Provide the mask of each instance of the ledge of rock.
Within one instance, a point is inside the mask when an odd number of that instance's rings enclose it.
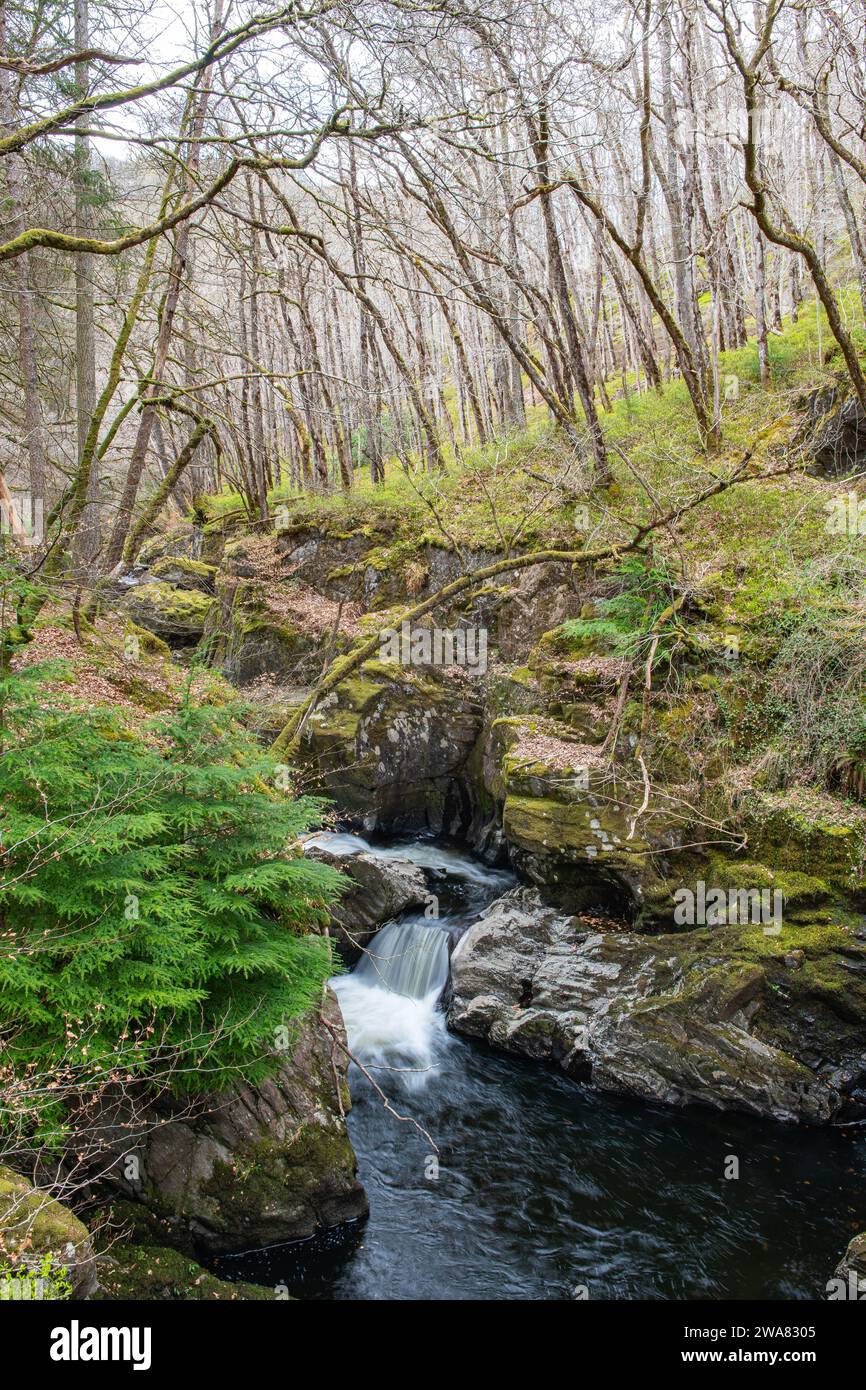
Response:
[[[452,958],[451,1028],[509,1051],[553,1062],[575,1078],[589,1080],[602,1089],[676,1105],[694,1103],[754,1113],[785,1121],[826,1122],[838,1116],[862,1072],[862,1031],[866,1009],[862,979],[852,973],[866,964],[866,955],[857,940],[843,931],[807,935],[808,947],[793,957],[787,939],[770,940],[757,928],[728,927],[652,937],[617,931],[602,932],[544,905],[536,889],[517,888],[496,901],[459,942]]]
[[[308,857],[320,860],[343,872],[352,885],[331,911],[330,930],[339,945],[341,953],[349,963],[353,962],[382,925],[410,909],[423,907],[430,897],[423,872],[419,866],[407,860],[383,859],[371,854],[339,855],[318,847],[307,850]]]
[[[345,1124],[345,1113],[350,1107],[346,1054],[315,1013],[302,1024],[288,1063],[258,1086],[241,1086],[207,1101],[207,1109],[190,1116],[188,1107],[161,1099],[153,1105],[154,1126],[137,1124],[138,1144],[125,1137],[123,1102],[106,1119],[112,1151],[138,1157],[138,1179],[126,1179],[122,1162],[115,1165],[109,1181],[126,1197],[135,1199],[169,1221],[170,1242],[190,1252],[225,1253],[309,1237],[319,1230],[366,1215],[367,1197],[356,1175],[357,1164]],[[321,1013],[337,1038],[345,1038],[336,998],[328,990]]]

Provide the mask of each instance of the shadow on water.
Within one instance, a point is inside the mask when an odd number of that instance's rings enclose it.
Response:
[[[837,1130],[797,1129],[699,1109],[681,1112],[598,1094],[529,1062],[506,1057],[447,1033],[439,1002],[448,959],[431,932],[457,933],[514,880],[449,848],[418,841],[374,848],[387,856],[413,857],[424,866],[441,911],[438,920],[410,915],[379,933],[373,948],[381,958],[336,981],[351,1043],[398,1110],[432,1135],[438,1154],[417,1127],[389,1116],[368,1080],[353,1066],[350,1079],[354,1106],[347,1121],[371,1207],[369,1221],[339,1228],[314,1239],[222,1259],[217,1272],[320,1299],[736,1299],[819,1298],[850,1236],[866,1224],[866,1141]],[[343,853],[368,847],[351,836],[332,836]],[[731,1155],[739,1160],[739,1179],[724,1177]]]

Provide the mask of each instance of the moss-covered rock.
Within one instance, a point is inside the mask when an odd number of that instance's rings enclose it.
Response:
[[[156,657],[161,657],[167,660],[171,658],[171,650],[168,644],[152,632],[127,619],[124,628],[124,634],[135,638],[140,652],[147,656]]]
[[[125,612],[133,622],[171,643],[193,644],[201,638],[213,601],[207,594],[194,589],[182,589],[161,580],[155,580],[131,589],[124,601]]]
[[[199,547],[199,535],[192,523],[187,521],[170,526],[147,538],[139,549],[137,561],[140,565],[150,566],[165,556],[194,558]]]
[[[779,793],[753,792],[743,799],[740,808],[752,855],[768,865],[790,872],[808,871],[809,875],[819,879],[843,901],[860,902],[864,895],[864,861],[866,857],[866,808],[840,801],[811,789],[791,788]]]
[[[326,649],[331,646],[336,653],[346,645],[341,633],[332,644],[330,633],[324,636],[301,628],[275,597],[271,603],[269,590],[261,581],[220,574],[216,588],[217,601],[210,613],[204,632],[212,661],[234,685],[244,686],[264,678],[277,686],[301,686],[316,676],[321,669]]]
[[[307,1237],[321,1229],[359,1218],[367,1212],[366,1195],[356,1176],[356,1163],[344,1118],[350,1104],[342,1022],[334,995],[328,990],[321,1008],[286,1037],[287,1060],[272,1077],[256,1086],[239,1086],[222,1095],[204,1098],[197,1108],[161,1097],[153,1103],[152,1124],[136,1123],[137,1132],[145,1131],[136,1151],[136,1177],[127,1177],[124,1163],[113,1165],[105,1179],[122,1197],[141,1203],[158,1222],[166,1243],[192,1254],[199,1249],[219,1255]],[[108,1146],[125,1156],[130,1148],[127,1098],[122,1096],[104,1106],[100,1119]]]
[[[178,588],[198,590],[212,595],[217,571],[216,566],[183,556],[166,556],[153,563],[150,567],[150,572],[153,577]]]
[[[64,1276],[69,1285],[69,1297],[87,1298],[96,1287],[96,1261],[89,1232],[69,1208],[46,1192],[36,1188],[25,1178],[0,1164],[0,1297],[6,1297],[5,1287],[13,1297],[22,1279],[29,1274],[43,1279],[39,1297],[56,1297],[56,1279]]]
[[[134,1301],[176,1300],[191,1301],[268,1301],[275,1297],[274,1290],[250,1283],[226,1281],[218,1278],[189,1257],[167,1246],[126,1245],[117,1241],[99,1261],[99,1287],[93,1298],[99,1301],[129,1300]]]

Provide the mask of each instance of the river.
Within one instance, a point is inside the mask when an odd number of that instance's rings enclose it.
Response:
[[[389,1113],[371,1080],[353,1065],[350,1075],[353,1105],[348,1124],[371,1209],[369,1220],[314,1239],[220,1260],[221,1274],[286,1288],[297,1297],[340,1300],[743,1299],[820,1297],[849,1238],[861,1227],[866,1189],[866,1140],[849,1131],[793,1127],[700,1109],[677,1111],[599,1094],[535,1064],[504,1056],[448,1033],[440,1000],[448,976],[448,945],[513,879],[449,845],[406,841],[373,846],[375,854],[413,859],[424,867],[440,915],[411,914],[383,928],[355,970],[334,980],[353,1051],[402,1119]],[[341,854],[371,847],[355,836],[328,833],[316,841]],[[740,1177],[725,1178],[728,1156],[738,1157]]]

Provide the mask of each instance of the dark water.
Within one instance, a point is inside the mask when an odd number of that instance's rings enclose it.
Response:
[[[866,1226],[866,1139],[840,1131],[792,1128],[699,1110],[683,1112],[602,1096],[532,1064],[504,1057],[448,1034],[433,999],[412,1001],[392,995],[378,987],[370,1009],[355,981],[341,987],[351,1037],[353,1015],[377,1019],[359,1050],[397,1110],[427,1129],[440,1153],[413,1126],[389,1116],[369,1082],[353,1067],[349,1127],[371,1208],[370,1220],[338,1234],[220,1261],[220,1274],[270,1285],[285,1284],[299,1297],[326,1299],[703,1299],[820,1298],[849,1237]],[[468,880],[428,848],[432,889],[440,897],[440,927],[463,925],[507,885],[464,859]],[[388,1034],[390,1022],[413,1038],[402,1050]],[[730,1155],[739,1158],[739,1179],[724,1178]]]

